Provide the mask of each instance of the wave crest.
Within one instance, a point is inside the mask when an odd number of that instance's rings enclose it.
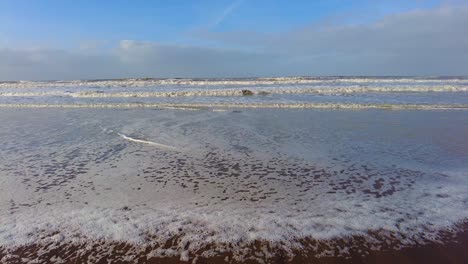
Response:
[[[105,80],[84,80],[62,81],[30,81],[8,82],[0,82],[0,88],[40,88],[63,87],[94,87],[98,88],[121,87],[134,87],[165,86],[209,86],[232,85],[242,85],[246,86],[259,85],[297,84],[316,84],[320,83],[337,84],[343,83],[358,84],[389,83],[451,83],[455,84],[460,83],[468,83],[467,77],[451,77],[447,78],[429,77],[391,77],[299,77],[276,77],[274,78],[250,78],[228,79],[166,79],[140,78]]]

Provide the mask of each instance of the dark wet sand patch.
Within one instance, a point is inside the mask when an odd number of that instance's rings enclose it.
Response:
[[[231,252],[216,251],[215,256],[209,257],[199,256],[206,250],[210,249],[210,245],[188,255],[188,261],[181,261],[179,256],[152,256],[151,252],[155,249],[168,249],[175,248],[179,242],[177,237],[168,241],[163,245],[158,245],[150,242],[146,245],[137,246],[121,242],[110,243],[103,241],[96,241],[91,243],[58,245],[53,243],[43,245],[33,244],[12,249],[0,248],[0,263],[29,263],[33,261],[37,263],[53,263],[60,259],[64,263],[189,263],[290,263],[294,264],[309,263],[335,264],[340,263],[388,263],[413,264],[417,263],[432,264],[444,263],[459,264],[468,263],[468,221],[461,225],[461,231],[454,235],[449,233],[443,234],[444,243],[431,243],[407,247],[397,250],[392,248],[398,241],[390,241],[379,250],[367,250],[368,243],[363,237],[354,237],[346,240],[342,239],[336,240],[331,244],[325,244],[315,240],[303,240],[304,250],[293,250],[295,256],[291,259],[285,250],[278,246],[270,246],[267,242],[256,241],[252,243],[248,247],[250,253],[242,260],[237,260]],[[317,251],[326,251],[338,253],[339,249],[345,247],[349,247],[349,254],[345,257],[317,257]],[[263,252],[266,247],[272,254],[267,257]],[[48,253],[39,255],[40,250],[44,250]],[[306,250],[312,247],[316,250]]]

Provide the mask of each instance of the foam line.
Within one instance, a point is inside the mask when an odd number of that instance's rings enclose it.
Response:
[[[271,104],[267,103],[255,104],[229,103],[223,103],[205,104],[201,103],[175,104],[143,103],[118,103],[116,104],[0,104],[0,108],[162,108],[182,110],[196,110],[206,108],[210,109],[213,108],[275,108],[298,109],[392,109],[396,110],[401,109],[429,110],[438,109],[445,109],[449,110],[456,109],[468,109],[468,104],[365,104],[343,103],[315,103]]]
[[[167,145],[151,141],[149,141],[138,139],[133,138],[123,134],[115,131],[111,129],[103,128],[105,127],[100,126],[101,130],[106,133],[109,132],[114,133],[118,135],[122,138],[126,140],[138,143],[141,143],[150,145],[174,151],[178,151],[178,149],[172,146]]]
[[[117,132],[118,135],[124,139],[130,141],[138,143],[149,144],[147,145],[155,146],[159,148],[161,148],[174,151],[178,151],[177,148],[163,144],[155,142],[138,139],[133,138],[123,134]]]

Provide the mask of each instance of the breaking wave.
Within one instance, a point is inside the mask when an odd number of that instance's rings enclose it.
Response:
[[[206,96],[237,96],[256,95],[279,94],[346,94],[355,93],[378,92],[468,92],[468,86],[457,86],[451,85],[425,86],[416,85],[412,86],[373,86],[369,87],[365,86],[322,86],[299,88],[263,88],[256,87],[249,89],[212,89],[198,90],[192,89],[172,91],[133,92],[129,91],[121,92],[87,91],[78,91],[74,92],[68,91],[54,91],[32,92],[0,92],[0,97],[32,97],[59,96],[79,98],[105,98],[154,97],[173,97]]]

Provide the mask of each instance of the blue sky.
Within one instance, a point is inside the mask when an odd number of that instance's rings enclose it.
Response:
[[[0,0],[0,79],[40,79],[129,77],[129,75],[164,77],[200,77],[296,75],[406,75],[460,75],[465,71],[424,65],[423,58],[435,50],[454,49],[439,58],[428,60],[438,64],[448,63],[455,52],[464,57],[468,51],[463,45],[467,39],[456,35],[468,33],[464,18],[467,5],[466,1],[401,1],[350,1],[346,0],[314,1],[234,0],[206,1],[122,1],[88,1],[52,0],[46,1]],[[108,65],[113,71],[95,71],[94,75],[85,70],[87,62]],[[421,46],[431,45],[428,40],[438,42],[424,54],[413,44],[419,40]],[[394,36],[393,40],[403,44],[386,46],[388,35]],[[408,57],[415,53],[414,59],[398,62],[399,56]],[[62,68],[71,68],[74,72],[65,73]],[[170,64],[169,69],[162,69],[162,64]],[[349,47],[345,47],[343,41],[351,41]],[[434,24],[432,31],[424,25]],[[55,66],[51,63],[63,63],[63,67]],[[253,65],[245,65],[245,58]],[[361,68],[356,68],[356,63],[362,64]],[[374,46],[366,44],[375,41]],[[446,38],[446,43],[439,39]]]
[[[355,0],[303,1],[246,0],[242,1],[223,0],[217,1],[189,1],[185,0],[159,1],[121,1],[78,1],[64,0],[34,1],[22,0],[6,1],[2,0],[0,4],[0,31],[7,42],[13,45],[39,45],[72,46],[80,42],[93,41],[118,41],[124,39],[151,41],[186,43],[199,40],[190,39],[191,33],[202,30],[219,31],[240,31],[281,32],[329,19],[341,20],[345,23],[363,23],[375,20],[386,15],[418,8],[429,8],[439,5],[438,1],[359,1]]]

